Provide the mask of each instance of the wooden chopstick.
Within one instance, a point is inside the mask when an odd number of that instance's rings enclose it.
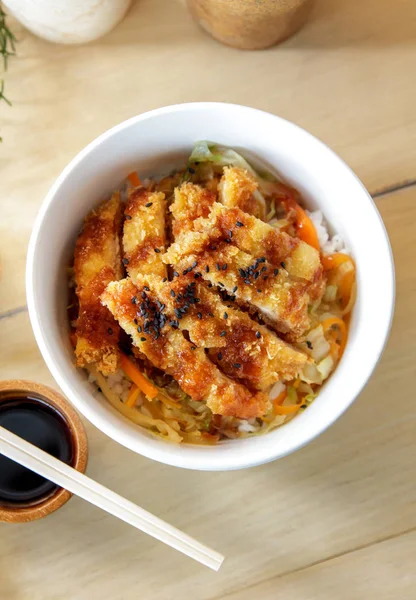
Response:
[[[124,521],[216,571],[219,569],[224,559],[222,555],[200,543],[196,540],[143,509],[83,474],[0,426],[0,453],[93,504]]]

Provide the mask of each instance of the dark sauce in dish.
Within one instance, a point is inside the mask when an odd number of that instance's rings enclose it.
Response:
[[[62,461],[68,464],[72,464],[74,453],[74,445],[70,430],[66,420],[60,412],[40,398],[25,396],[14,394],[0,402],[0,425]],[[59,486],[0,454],[0,506],[28,506],[49,498]]]

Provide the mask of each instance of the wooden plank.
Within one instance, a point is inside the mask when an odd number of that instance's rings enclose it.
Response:
[[[398,297],[392,335],[383,358],[373,378],[357,402],[332,428],[308,446],[292,455],[274,463],[246,471],[223,473],[188,472],[151,462],[121,447],[87,423],[90,446],[89,475],[225,554],[227,558],[219,574],[211,573],[78,499],[73,499],[61,510],[44,521],[25,525],[1,526],[0,545],[0,574],[1,590],[7,599],[54,600],[58,597],[85,600],[144,597],[154,600],[185,596],[191,590],[195,600],[208,600],[255,586],[259,583],[377,542],[416,527],[414,472],[414,443],[416,432],[416,413],[413,395],[416,348],[416,324],[414,318],[416,295],[415,250],[413,241],[413,224],[416,218],[416,187],[384,198],[378,203],[388,228],[396,258]],[[27,378],[54,385],[43,363],[31,333],[27,314],[0,320],[0,378]],[[393,565],[408,564],[406,543],[398,546]],[[386,577],[381,563],[379,572],[374,568],[369,577],[373,582],[374,599],[379,589],[377,577]],[[395,567],[391,572],[403,589],[403,599],[407,590]],[[304,600],[302,581],[293,593]]]
[[[111,34],[93,44],[77,47],[52,45],[36,38],[18,26],[14,25],[19,40],[16,58],[11,59],[6,81],[6,91],[14,107],[0,106],[1,121],[2,213],[0,224],[0,252],[6,282],[0,298],[0,314],[25,303],[23,271],[27,244],[34,219],[43,197],[64,166],[86,144],[109,127],[140,112],[164,105],[192,101],[224,101],[250,105],[288,118],[309,130],[328,144],[347,161],[372,191],[416,177],[416,117],[414,106],[416,79],[412,76],[416,59],[416,47],[413,42],[416,25],[416,3],[412,0],[319,0],[308,26],[283,45],[263,52],[242,52],[220,45],[197,28],[184,8],[183,1],[142,0],[135,4],[125,20]]]
[[[274,578],[232,594],[218,597],[225,600],[250,600],[257,597],[267,600],[283,597],[287,600],[305,600],[326,599],[347,600],[356,599],[377,600],[414,600],[416,588],[416,573],[414,567],[414,551],[416,547],[416,532],[413,531],[398,538],[387,540],[301,571],[281,577]]]

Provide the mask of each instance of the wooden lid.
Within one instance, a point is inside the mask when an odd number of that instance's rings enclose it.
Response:
[[[82,422],[79,416],[67,400],[49,387],[32,382],[21,380],[10,380],[8,381],[0,381],[0,403],[3,398],[10,397],[11,392],[29,395],[40,398],[53,407],[64,416],[71,432],[74,449],[74,458],[71,466],[80,472],[85,473],[88,457],[88,445],[87,436]],[[0,507],[0,522],[17,523],[23,523],[42,518],[55,511],[65,504],[72,495],[69,491],[59,487],[51,496],[32,505],[23,507]]]

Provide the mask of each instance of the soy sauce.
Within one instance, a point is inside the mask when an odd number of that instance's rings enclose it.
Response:
[[[68,464],[72,464],[74,453],[74,446],[69,427],[64,417],[57,410],[40,398],[24,396],[19,397],[15,394],[0,403],[0,425],[62,461]],[[51,496],[59,486],[0,454],[0,505],[7,506],[30,506]]]

